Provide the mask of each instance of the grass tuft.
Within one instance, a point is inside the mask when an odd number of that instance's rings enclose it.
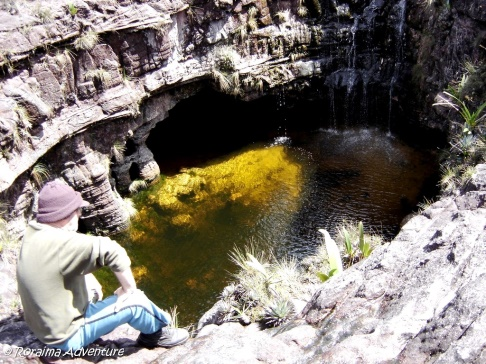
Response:
[[[41,188],[44,182],[50,178],[50,171],[48,167],[43,163],[41,162],[37,162],[32,169],[31,174],[30,174],[38,188]]]
[[[75,49],[80,50],[90,50],[94,48],[99,42],[100,38],[98,33],[94,31],[88,31],[84,33],[83,33],[74,41],[74,45]]]
[[[129,187],[129,192],[132,194],[134,194],[138,192],[147,188],[148,186],[147,181],[138,179],[133,181],[132,182]]]

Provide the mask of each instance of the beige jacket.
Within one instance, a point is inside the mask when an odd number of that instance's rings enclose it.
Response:
[[[130,260],[124,248],[114,241],[106,237],[98,237],[67,231],[33,221],[28,226],[22,244],[18,260],[17,271],[18,288],[24,312],[24,319],[37,338],[47,344],[59,344],[74,334],[84,321],[83,316],[88,304],[88,295],[84,275],[92,272],[101,267],[106,266],[115,272],[124,271],[130,267]]]

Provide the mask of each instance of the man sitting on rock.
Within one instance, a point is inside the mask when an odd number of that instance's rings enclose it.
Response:
[[[185,329],[169,327],[171,320],[170,314],[160,309],[137,288],[130,266],[130,260],[124,248],[114,241],[106,237],[89,236],[78,232],[78,220],[88,203],[82,199],[81,195],[65,183],[55,180],[45,184],[38,195],[38,210],[36,219],[29,223],[24,236],[19,256],[17,270],[18,289],[21,299],[26,323],[40,341],[54,348],[58,348],[65,352],[82,348],[125,323],[140,331],[137,343],[148,348],[159,347],[172,347],[186,342],[190,334]],[[108,267],[113,271],[121,286],[113,294],[102,301],[101,285],[91,273],[104,266]],[[89,292],[93,289],[97,293],[99,300],[94,299],[90,301]]]

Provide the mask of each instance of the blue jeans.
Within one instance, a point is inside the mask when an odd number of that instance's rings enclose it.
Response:
[[[61,349],[62,351],[75,350],[79,349],[88,345],[104,335],[109,333],[119,326],[126,323],[143,333],[148,334],[154,333],[163,327],[169,325],[171,321],[170,314],[160,309],[151,301],[143,295],[140,302],[136,302],[122,308],[117,312],[115,312],[116,295],[112,295],[103,300],[88,305],[85,315],[85,323],[80,327],[76,333],[61,344],[51,345],[52,347]]]

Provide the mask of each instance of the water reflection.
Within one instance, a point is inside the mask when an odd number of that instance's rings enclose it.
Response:
[[[424,185],[434,180],[435,160],[433,154],[415,150],[377,130],[358,129],[341,132],[333,130],[321,130],[297,134],[271,141],[266,144],[253,144],[242,150],[199,167],[186,169],[143,192],[136,199],[139,216],[129,232],[117,238],[129,251],[139,286],[158,304],[165,308],[178,306],[180,325],[196,323],[200,316],[211,307],[235,268],[228,258],[228,253],[235,245],[241,247],[253,241],[264,249],[273,248],[278,255],[291,254],[299,258],[313,253],[322,240],[317,229],[324,228],[333,233],[335,225],[344,219],[361,220],[368,227],[390,239],[397,233],[401,219],[422,199]]]

